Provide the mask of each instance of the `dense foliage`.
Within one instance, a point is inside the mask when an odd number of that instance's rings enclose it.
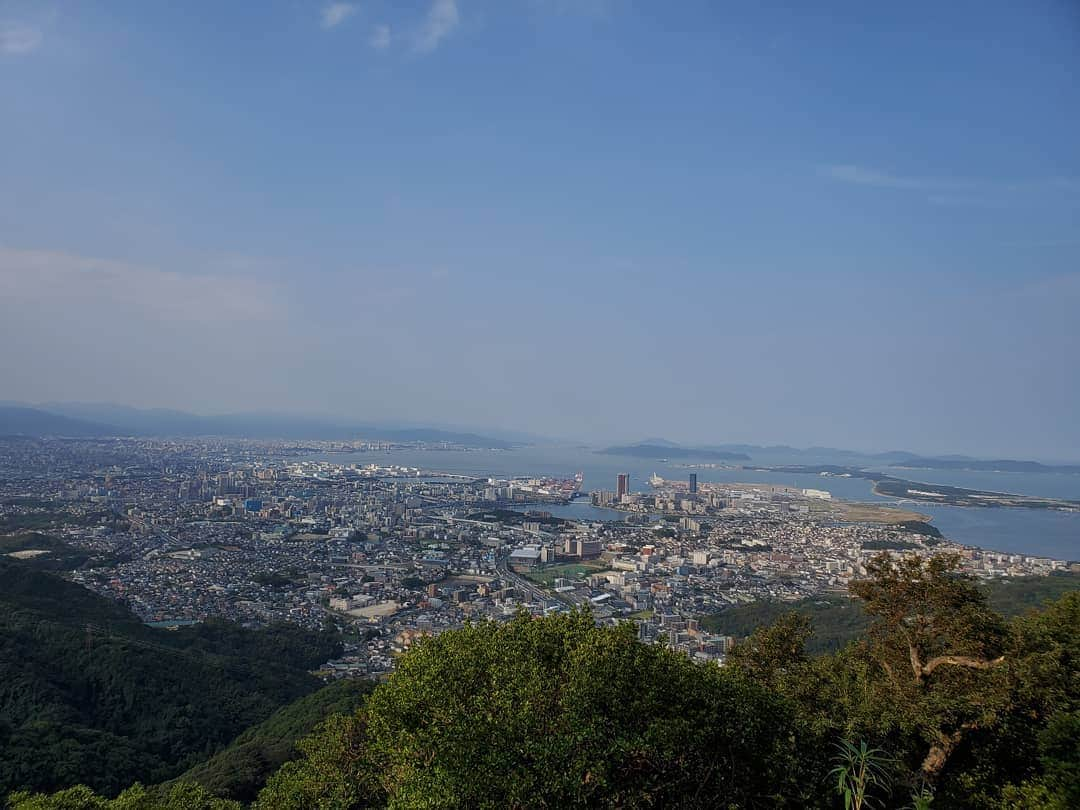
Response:
[[[52,536],[33,531],[25,531],[0,536],[0,555],[8,556],[14,553],[30,551],[42,551],[46,553],[24,559],[21,564],[40,570],[70,570],[80,567],[90,559],[90,553],[75,548]]]
[[[212,622],[172,632],[148,628],[122,606],[74,584],[22,564],[2,561],[0,565],[0,796],[16,789],[53,789],[82,782],[102,792],[113,794],[135,781],[160,781],[174,776],[223,747],[241,731],[269,716],[274,710],[318,688],[319,681],[307,673],[336,652],[337,641],[288,626],[253,632],[225,622]]]
[[[335,721],[303,745],[306,757],[282,767],[259,797],[260,808],[349,807],[468,807],[699,806],[718,797],[736,807],[776,807],[797,793],[798,760],[792,712],[787,702],[735,671],[700,666],[681,653],[638,643],[632,625],[599,628],[586,612],[535,620],[523,615],[507,624],[483,623],[427,641],[403,659],[396,675],[372,694],[360,715]]]
[[[788,613],[796,613],[806,618],[815,632],[807,639],[807,649],[812,655],[837,651],[864,633],[869,625],[869,619],[858,602],[841,595],[828,595],[789,603],[758,601],[729,608],[719,613],[701,617],[700,622],[705,629],[740,639],[749,635],[759,628],[773,624]]]
[[[296,742],[311,733],[315,727],[333,715],[351,715],[357,711],[375,684],[366,680],[341,680],[333,683],[277,711],[266,720],[242,733],[232,744],[209,759],[198,764],[179,777],[177,781],[198,783],[215,795],[245,801],[252,800],[274,771],[286,762],[299,756]]]
[[[1044,608],[1010,620],[994,610],[985,590],[957,572],[957,558],[942,555],[931,560],[881,555],[852,589],[865,631],[835,654],[811,655],[812,619],[800,613],[785,613],[734,648],[726,667],[697,663],[680,653],[638,642],[632,625],[597,627],[588,613],[477,624],[425,640],[400,659],[396,674],[373,691],[356,711],[332,715],[298,746],[302,755],[280,766],[254,800],[256,810],[387,808],[723,807],[905,807],[1060,810],[1080,806],[1080,591],[1072,589]],[[153,807],[218,810],[200,786],[182,785],[148,791],[137,786],[110,805],[87,791],[12,798],[17,810],[106,810]],[[225,754],[211,770],[246,767]],[[295,724],[282,712],[283,740],[304,724]],[[221,794],[231,790],[202,779]],[[1013,599],[1030,590],[1022,582]]]
[[[871,577],[853,588],[871,625],[866,635],[834,655],[809,656],[810,622],[799,614],[786,615],[739,646],[725,669],[696,665],[678,654],[639,644],[627,628],[595,628],[587,616],[517,620],[505,626],[481,625],[426,642],[404,659],[398,673],[354,717],[337,719],[301,745],[306,756],[279,770],[259,799],[260,807],[323,807],[835,806],[840,799],[829,787],[838,749],[884,751],[875,798],[894,808],[932,797],[936,807],[1070,807],[1080,786],[1075,730],[1080,722],[1080,593],[1073,591],[1043,611],[1008,622],[989,608],[984,591],[955,571],[956,559],[941,556],[928,563],[882,557],[871,567]]]
[[[839,740],[860,740],[890,753],[891,793],[888,806],[903,806],[906,798],[929,790],[935,797],[935,806],[984,808],[1009,807],[1008,796],[1026,791],[1044,792],[1045,803],[1019,803],[1017,807],[1068,807],[1065,797],[1075,790],[1076,753],[1050,730],[1068,728],[1080,705],[1080,591],[1071,591],[1043,611],[1018,618],[1010,624],[989,608],[984,592],[955,572],[956,559],[942,556],[925,565],[913,557],[896,564],[884,556],[871,567],[871,578],[852,587],[872,621],[868,634],[834,655],[811,657],[804,651],[810,623],[796,614],[758,632],[736,650],[730,663],[762,680],[794,702],[808,757],[832,750]]]
[[[134,785],[112,800],[96,794],[87,786],[77,786],[49,795],[22,792],[12,795],[9,799],[10,810],[241,810],[242,804],[219,798],[200,786],[190,783],[176,785],[168,790],[149,789],[139,784]]]
[[[758,601],[729,608],[722,612],[700,617],[701,625],[710,631],[742,638],[748,636],[758,628],[772,624],[789,611],[806,616],[814,631],[805,644],[807,651],[813,654],[837,651],[864,635],[871,624],[861,601],[838,593],[786,603],[767,601]],[[1007,617],[1015,617],[1072,591],[1080,590],[1080,574],[1062,572],[1045,576],[1010,578],[992,581],[983,587],[991,609]]]
[[[1040,608],[1047,603],[1073,591],[1080,589],[1080,574],[1060,572],[1043,577],[1025,577],[1004,579],[993,582],[987,592],[988,601],[992,609],[1008,617],[1018,616],[1034,608]]]

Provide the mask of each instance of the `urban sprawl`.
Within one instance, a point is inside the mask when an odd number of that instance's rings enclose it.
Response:
[[[284,621],[315,629],[334,624],[350,639],[344,658],[326,663],[327,676],[370,675],[392,671],[395,656],[421,638],[474,620],[505,620],[520,611],[541,615],[587,605],[598,622],[635,621],[641,639],[673,646],[701,659],[722,661],[732,639],[705,631],[701,618],[753,600],[789,601],[845,589],[875,554],[958,552],[968,572],[981,577],[1037,575],[1068,567],[1064,562],[955,545],[911,515],[879,506],[847,504],[832,499],[827,488],[802,490],[768,485],[699,483],[693,471],[677,482],[653,476],[647,492],[631,492],[629,476],[618,476],[609,489],[581,493],[582,478],[477,478],[401,466],[308,460],[341,452],[442,449],[423,444],[283,442],[215,440],[5,438],[0,445],[0,525],[35,528],[80,555],[65,576],[95,591],[122,601],[146,622],[168,627],[218,616],[252,626]],[[611,514],[607,522],[554,517],[550,506],[585,498]],[[45,542],[9,553],[27,560],[62,553]]]

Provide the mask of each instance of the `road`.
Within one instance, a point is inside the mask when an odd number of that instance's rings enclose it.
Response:
[[[503,556],[496,559],[496,571],[499,577],[519,589],[530,598],[539,603],[545,605],[552,602],[557,602],[572,608],[574,603],[569,601],[558,594],[546,592],[534,583],[510,570],[508,563],[508,557]]]

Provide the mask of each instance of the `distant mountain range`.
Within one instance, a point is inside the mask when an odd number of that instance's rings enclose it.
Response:
[[[981,460],[964,457],[925,458],[914,457],[892,464],[891,466],[913,469],[928,469],[974,471],[1064,473],[1080,474],[1080,465],[1046,465],[1038,462],[1006,459],[992,460]]]
[[[797,448],[785,445],[723,444],[715,446],[719,449],[745,453],[754,456],[765,454],[782,454],[786,456],[800,456],[812,459],[831,458],[847,458],[855,460],[864,460],[878,461],[886,463],[901,462],[910,459],[918,458],[916,454],[905,451],[889,451],[872,453],[836,448],[818,446],[807,448]]]
[[[102,424],[27,407],[11,406],[0,406],[0,435],[16,435],[35,436],[52,435],[74,437],[93,437],[119,434],[119,430]]]
[[[366,439],[396,442],[443,442],[472,448],[501,449],[544,442],[544,437],[518,432],[492,430],[493,436],[445,427],[376,424],[324,417],[262,412],[238,413],[206,416],[172,409],[144,409],[108,403],[51,402],[31,405],[18,402],[0,402],[0,435],[75,437],[152,436],[186,438],[204,436],[235,438],[302,440],[349,440]],[[688,447],[656,436],[630,444],[614,446],[595,451],[601,454],[639,458],[774,463],[778,455],[786,465],[789,458],[803,457],[812,461],[854,465],[883,464],[901,468],[976,471],[1067,473],[1080,474],[1080,464],[1055,465],[1012,459],[982,460],[960,455],[924,456],[901,450],[872,453],[825,447],[796,448],[788,445],[763,445],[732,443]]]
[[[41,406],[30,407],[18,404],[0,405],[0,435],[91,437],[110,436],[160,436],[179,437],[218,436],[222,437],[300,440],[344,440],[369,439],[399,442],[445,442],[469,447],[507,449],[514,445],[503,440],[471,433],[418,427],[400,428],[332,420],[316,417],[263,413],[244,413],[204,416],[168,409],[142,409],[110,404],[70,403],[48,403]]]
[[[826,447],[797,448],[787,445],[765,445],[733,443],[687,447],[663,438],[654,438],[642,440],[633,444],[611,448],[600,452],[618,455],[632,455],[645,458],[706,458],[730,460],[747,460],[780,456],[785,458],[802,457],[816,461],[826,458],[835,460],[846,459],[854,463],[878,462],[883,463],[901,462],[918,458],[917,454],[904,451],[891,451],[872,453]]]
[[[610,447],[596,452],[604,454],[651,459],[687,459],[741,461],[749,461],[751,457],[743,453],[716,449],[694,448],[682,447],[666,442],[662,444],[650,444],[642,443],[631,445]]]

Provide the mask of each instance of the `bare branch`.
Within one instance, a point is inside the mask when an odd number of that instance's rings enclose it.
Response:
[[[933,658],[922,667],[921,676],[929,676],[939,666],[948,664],[976,669],[990,669],[1002,663],[1006,657],[1002,656],[992,660],[982,659],[967,656],[946,655]]]
[[[907,630],[902,624],[898,624],[898,629],[908,644],[909,656],[913,672],[916,682],[921,683],[923,676],[923,666],[916,646]]]
[[[916,681],[920,683],[923,681],[925,667],[923,666],[919,657],[918,651],[915,645],[909,642],[909,655],[911,664]]]

